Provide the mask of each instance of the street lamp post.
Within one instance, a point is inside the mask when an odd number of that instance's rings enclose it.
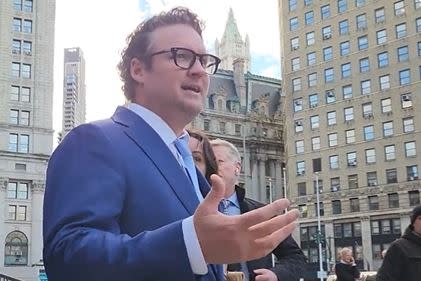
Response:
[[[323,278],[325,274],[323,267],[322,252],[321,232],[321,228],[320,211],[320,196],[319,185],[318,174],[317,172],[315,173],[316,177],[316,191],[317,211],[317,220],[318,236],[317,234],[318,239],[317,240],[319,252],[319,271],[318,276],[321,281],[323,281]]]

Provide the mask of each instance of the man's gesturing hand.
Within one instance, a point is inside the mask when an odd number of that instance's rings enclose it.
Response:
[[[236,216],[228,216],[223,214],[218,211],[218,206],[224,195],[225,189],[222,179],[216,175],[211,175],[212,189],[198,207],[193,218],[195,228],[202,252],[207,263],[225,264],[234,263],[256,259],[267,255],[282,241],[291,234],[296,226],[296,220],[299,215],[298,210],[293,210],[280,216],[281,212],[289,206],[289,202],[286,198],[278,200],[261,208]]]

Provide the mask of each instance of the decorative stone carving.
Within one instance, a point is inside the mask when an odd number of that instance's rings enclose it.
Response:
[[[34,193],[44,193],[45,189],[45,182],[43,181],[33,181],[31,186],[33,194]]]
[[[2,189],[6,190],[7,188],[8,183],[8,179],[6,178],[0,178],[0,189]]]

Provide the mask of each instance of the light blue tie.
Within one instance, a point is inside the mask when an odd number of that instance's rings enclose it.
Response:
[[[200,191],[197,177],[196,170],[192,154],[188,146],[188,138],[189,137],[185,136],[181,138],[177,138],[174,142],[175,146],[182,158],[184,163],[182,163],[195,189],[195,191],[198,197],[199,201],[203,201],[203,197]]]

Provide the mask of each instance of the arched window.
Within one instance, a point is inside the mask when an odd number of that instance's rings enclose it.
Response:
[[[24,233],[17,231],[13,231],[7,235],[5,242],[5,265],[28,265],[28,240]]]

